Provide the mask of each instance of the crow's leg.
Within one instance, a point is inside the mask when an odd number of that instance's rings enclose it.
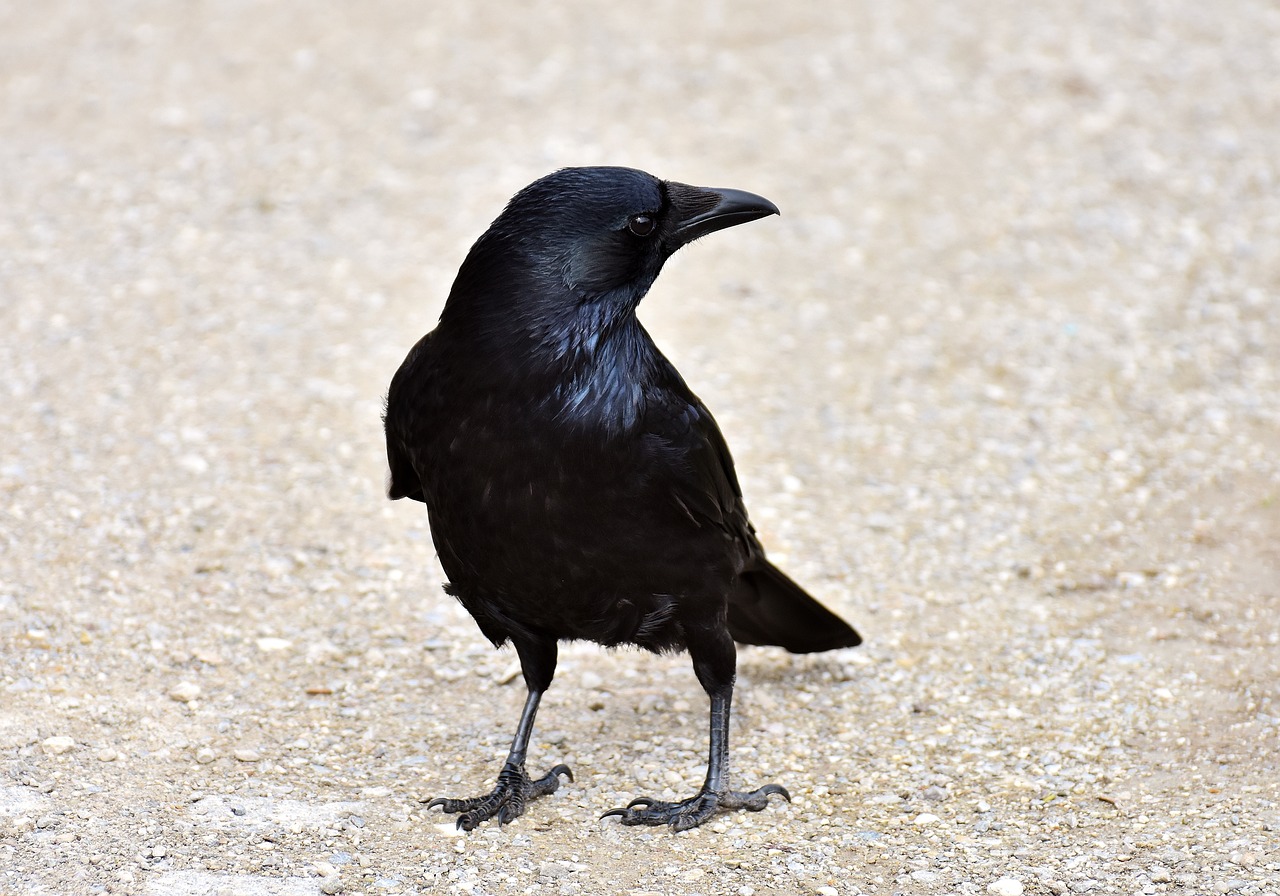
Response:
[[[759,811],[766,807],[769,795],[776,794],[790,801],[788,790],[777,784],[766,784],[754,790],[743,792],[728,789],[728,742],[732,695],[735,673],[736,653],[732,639],[722,627],[703,631],[687,640],[696,673],[710,699],[709,763],[706,778],[701,788],[693,797],[677,802],[666,802],[643,797],[635,799],[625,807],[611,810],[601,817],[618,816],[623,825],[669,825],[676,831],[687,830],[702,824],[719,812],[740,809]]]
[[[439,806],[447,814],[458,813],[457,827],[468,832],[487,820],[496,817],[500,824],[506,824],[522,814],[528,801],[554,792],[559,788],[561,774],[573,781],[572,774],[568,766],[559,763],[539,779],[531,779],[525,769],[525,762],[538,707],[542,695],[550,684],[556,664],[557,644],[553,642],[516,642],[516,648],[520,657],[528,694],[508,756],[499,775],[496,787],[487,795],[466,799],[434,798],[427,803],[427,810]]]

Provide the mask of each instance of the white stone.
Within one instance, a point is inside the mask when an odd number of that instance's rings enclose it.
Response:
[[[52,736],[42,741],[42,748],[46,754],[55,755],[60,755],[69,752],[74,749],[76,745],[74,740],[70,737],[66,736]]]
[[[172,699],[179,702],[189,703],[197,699],[203,691],[200,686],[191,682],[181,682],[168,691],[168,696]]]
[[[1022,883],[1016,879],[1010,877],[1006,877],[997,880],[988,885],[987,892],[995,896],[1022,896],[1024,891],[1024,887]]]

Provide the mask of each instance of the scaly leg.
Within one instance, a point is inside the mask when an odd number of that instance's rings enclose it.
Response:
[[[708,771],[702,787],[693,797],[677,802],[660,801],[640,796],[625,807],[609,810],[602,817],[618,816],[623,825],[669,825],[676,831],[684,831],[700,825],[721,811],[737,810],[760,811],[766,807],[769,795],[778,794],[790,802],[790,795],[783,786],[771,783],[747,792],[730,790],[728,784],[728,743],[732,696],[735,673],[736,653],[731,637],[722,630],[718,632],[703,632],[703,639],[689,638],[689,647],[696,674],[710,698],[709,744]]]
[[[500,824],[505,824],[522,815],[529,801],[554,792],[559,788],[561,774],[573,781],[569,766],[557,764],[541,778],[531,779],[524,767],[539,702],[553,676],[556,660],[556,644],[516,644],[522,663],[528,694],[508,756],[499,775],[496,787],[486,795],[467,799],[433,798],[427,804],[427,810],[438,806],[447,814],[458,813],[457,828],[469,832],[486,820],[496,817]]]

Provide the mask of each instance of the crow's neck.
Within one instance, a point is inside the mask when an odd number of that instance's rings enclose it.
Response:
[[[614,431],[628,431],[641,420],[646,397],[657,383],[662,367],[662,356],[631,310],[613,317],[607,310],[585,306],[580,310],[579,323],[549,348],[546,371],[553,372],[544,401],[549,410],[561,421]]]
[[[637,319],[634,311],[653,280],[626,282],[603,294],[581,295],[562,281],[555,266],[528,264],[508,266],[473,264],[470,255],[459,274],[439,324],[445,343],[460,356],[473,388],[506,393],[524,404],[541,406],[552,419],[571,425],[614,430],[631,428],[642,417],[645,395],[662,386],[672,370]],[[478,368],[476,358],[485,359]]]
[[[631,430],[642,420],[645,400],[663,381],[663,371],[670,367],[636,317],[633,309],[585,302],[575,307],[565,306],[561,313],[518,321],[509,319],[501,329],[484,334],[467,355],[484,357],[489,361],[473,384],[484,391],[504,393],[527,408],[539,407],[542,418],[573,429],[584,429],[607,434],[621,434]]]

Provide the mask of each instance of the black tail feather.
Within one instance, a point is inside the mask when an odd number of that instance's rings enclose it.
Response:
[[[780,646],[793,653],[810,653],[855,646],[861,643],[861,638],[855,630],[767,561],[761,560],[758,566],[743,573],[730,597],[728,611],[728,627],[734,640],[743,644]]]

